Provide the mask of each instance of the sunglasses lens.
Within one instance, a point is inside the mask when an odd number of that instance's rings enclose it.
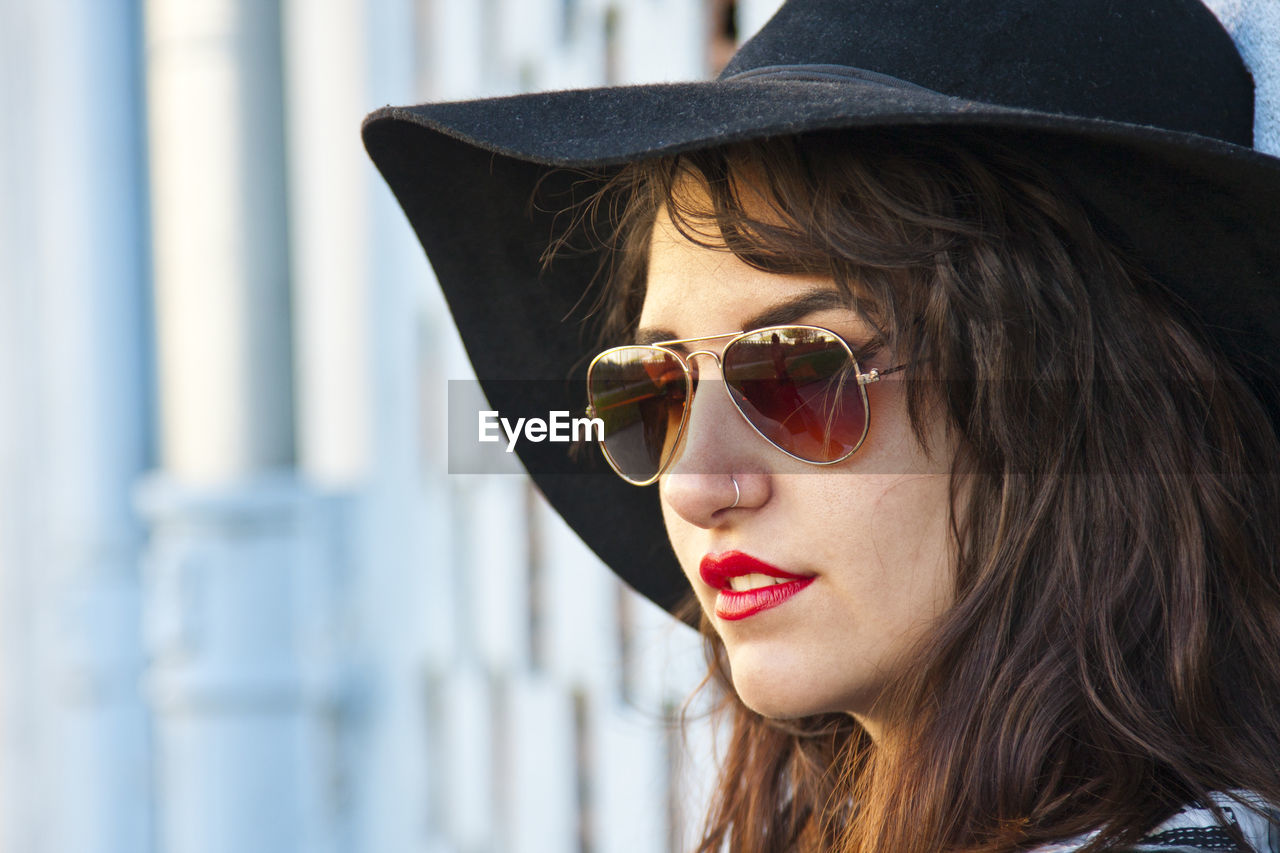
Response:
[[[604,421],[603,449],[623,478],[639,483],[653,480],[674,448],[682,420],[688,389],[684,368],[676,357],[657,348],[636,346],[620,348],[607,352],[597,359],[588,373],[588,395],[596,416]]]
[[[820,463],[838,461],[858,447],[866,433],[868,419],[865,393],[856,380],[857,366],[843,342],[831,333],[811,328],[777,328],[757,331],[732,343],[723,354],[723,375],[734,399],[748,420],[774,445],[806,461]]]

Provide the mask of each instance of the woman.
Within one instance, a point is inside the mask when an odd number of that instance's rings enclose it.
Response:
[[[427,247],[482,379],[556,380],[488,383],[491,404],[516,415],[568,407],[555,397],[588,360],[591,409],[606,422],[605,457],[621,479],[605,479],[552,444],[526,445],[525,461],[552,502],[621,576],[671,610],[693,590],[734,731],[701,849],[882,851],[1166,849],[1280,849],[1271,804],[1280,802],[1280,592],[1276,326],[1280,166],[1248,150],[1247,74],[1212,16],[1192,2],[1068,3],[953,3],[944,22],[924,0],[861,4],[792,0],[714,83],[561,93],[375,113],[365,139]],[[609,346],[592,361],[580,317],[602,321]],[[538,164],[608,167],[597,179]],[[501,313],[484,308],[484,287],[507,301]],[[541,282],[535,275],[548,240],[556,249]]]
[[[792,849],[799,839],[855,849],[965,849],[1055,840],[1105,828],[1113,841],[1131,843],[1182,802],[1214,802],[1213,792],[1242,789],[1277,797],[1278,727],[1269,707],[1280,680],[1273,644],[1280,615],[1273,589],[1278,499],[1270,470],[1253,471],[1253,460],[1277,458],[1275,432],[1255,398],[1218,354],[1169,311],[1169,297],[1105,244],[1064,191],[1009,152],[955,133],[936,141],[916,134],[788,137],[634,166],[627,240],[648,250],[625,259],[612,305],[643,304],[624,337],[669,343],[609,350],[593,365],[589,388],[603,415],[618,383],[636,400],[639,376],[671,379],[675,350],[714,383],[713,352],[735,397],[699,387],[692,404],[669,409],[655,462],[635,455],[625,427],[607,431],[621,474],[644,483],[658,469],[667,533],[703,609],[717,671],[734,698],[735,736],[706,850],[730,836],[741,850]],[[824,327],[854,345],[869,401],[831,404],[832,387],[811,380],[799,405],[754,378],[769,356],[742,354],[743,340],[784,352],[790,363],[770,376],[801,375],[814,352],[780,345],[777,332],[729,341],[765,322]],[[825,451],[770,425],[808,411],[835,413],[821,422],[850,438]],[[672,397],[650,380],[654,400]],[[1226,830],[1199,839],[1227,843]],[[1234,675],[1225,661],[1250,661]]]

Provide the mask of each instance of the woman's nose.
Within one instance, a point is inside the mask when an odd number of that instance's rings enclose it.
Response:
[[[768,496],[767,460],[760,452],[768,449],[767,444],[746,421],[731,400],[715,366],[709,358],[703,360],[677,455],[659,482],[662,498],[684,520],[701,527],[713,527],[727,519],[733,512],[761,506]]]

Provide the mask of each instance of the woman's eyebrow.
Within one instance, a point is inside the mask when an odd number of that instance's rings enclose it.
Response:
[[[772,326],[794,323],[812,313],[824,310],[850,308],[850,300],[846,295],[838,291],[829,289],[820,289],[808,292],[762,311],[744,321],[743,331]]]
[[[818,289],[803,293],[766,309],[747,319],[739,327],[723,329],[726,334],[778,325],[794,323],[812,313],[824,310],[849,308],[850,299],[839,291],[828,289]],[[664,328],[643,328],[636,331],[634,342],[640,345],[647,345],[677,339],[675,332]]]

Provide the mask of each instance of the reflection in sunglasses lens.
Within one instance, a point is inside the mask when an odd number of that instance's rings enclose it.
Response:
[[[596,362],[589,375],[588,391],[595,415],[604,421],[604,447],[613,463],[626,478],[639,482],[649,481],[656,475],[674,444],[683,413],[687,391],[684,370],[677,357],[656,348],[634,347],[617,350]]]
[[[785,451],[807,461],[820,463],[838,460],[853,450],[865,434],[867,420],[864,393],[854,378],[857,366],[842,342],[829,333],[815,329],[796,328],[763,330],[735,341],[722,356],[726,384],[744,415],[767,439]]]

